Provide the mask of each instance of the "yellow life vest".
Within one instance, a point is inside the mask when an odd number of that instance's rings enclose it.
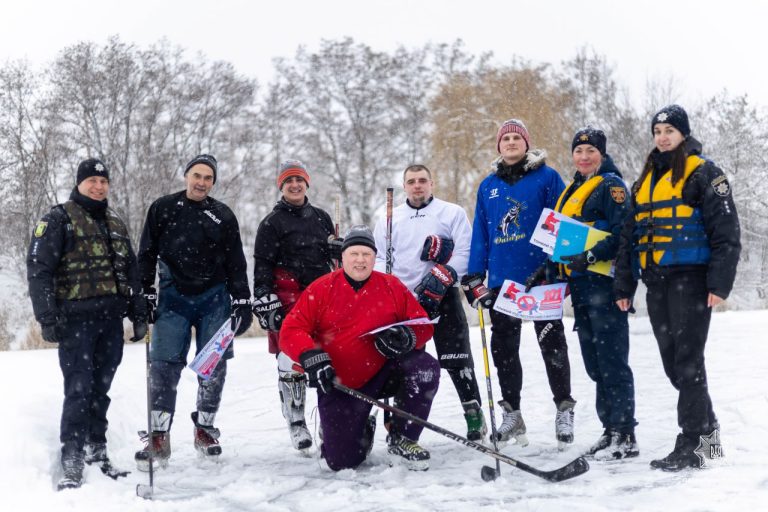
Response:
[[[708,263],[710,256],[709,242],[704,227],[701,211],[682,202],[682,191],[688,179],[706,160],[696,155],[692,155],[687,158],[683,177],[673,186],[671,169],[664,173],[658,181],[653,179],[653,171],[647,174],[635,196],[635,212],[634,249],[640,268],[645,269],[648,264],[648,255],[652,253],[653,263],[663,266],[671,265],[704,264]]]

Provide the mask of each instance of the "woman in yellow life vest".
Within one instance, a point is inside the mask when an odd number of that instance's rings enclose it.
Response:
[[[679,105],[669,105],[660,110],[653,118],[651,125],[655,148],[648,156],[640,177],[633,187],[632,212],[623,228],[614,284],[618,307],[625,311],[630,308],[639,277],[647,287],[648,313],[659,348],[665,372],[672,384],[679,392],[677,411],[680,430],[673,450],[667,457],[651,461],[651,467],[675,472],[690,467],[702,467],[706,460],[699,446],[709,445],[713,447],[706,455],[721,454],[719,427],[708,391],[704,355],[712,308],[727,298],[732,288],[741,249],[739,222],[729,183],[722,170],[701,155],[702,145],[691,136],[687,113]]]
[[[613,460],[639,456],[639,451],[635,435],[635,398],[633,373],[628,363],[629,343],[627,312],[619,309],[614,302],[612,277],[591,271],[589,265],[601,261],[612,261],[617,253],[621,228],[629,212],[629,194],[619,171],[606,151],[606,137],[603,131],[589,126],[577,131],[572,142],[573,163],[577,171],[571,184],[567,186],[557,201],[556,210],[574,219],[611,234],[584,252],[563,258],[568,264],[559,266],[559,278],[568,280],[575,317],[574,328],[577,332],[586,371],[595,384],[596,395],[595,400],[597,414],[604,431],[587,453],[598,460]],[[539,280],[532,275],[530,285]]]

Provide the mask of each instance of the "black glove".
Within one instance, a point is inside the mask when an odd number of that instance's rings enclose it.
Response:
[[[146,321],[137,321],[133,323],[133,331],[134,335],[130,339],[130,341],[135,342],[143,340],[147,334],[148,330],[148,325]]]
[[[343,243],[344,239],[331,234],[328,238],[327,245],[329,256],[331,260],[341,261],[341,255]]]
[[[156,291],[154,287],[150,287],[144,291],[143,296],[146,302],[147,320],[149,324],[154,324],[156,320],[157,299],[157,295]]]
[[[449,265],[436,264],[424,277],[414,290],[417,295],[419,302],[431,317],[437,316],[440,304],[448,290],[456,281],[457,275],[454,269]]]
[[[392,359],[399,357],[413,350],[416,344],[416,336],[413,330],[409,326],[400,325],[391,327],[376,334],[375,341],[375,348],[385,357]]]
[[[61,337],[59,333],[59,323],[55,323],[53,324],[47,324],[41,326],[41,332],[43,340],[50,343],[58,343],[61,341]]]
[[[490,309],[493,305],[495,298],[493,292],[486,287],[483,283],[484,276],[481,274],[471,274],[463,277],[461,281],[461,286],[463,291],[470,306],[476,309],[481,305],[486,309]]]
[[[252,323],[252,311],[250,301],[250,299],[233,299],[231,305],[231,328],[234,332],[235,336],[239,336],[248,330]]]
[[[262,329],[275,332],[279,331],[281,326],[284,315],[282,305],[276,294],[271,293],[268,288],[261,286],[256,291],[254,295],[256,299],[253,305],[253,312],[257,317],[260,325]]]
[[[596,262],[596,259],[590,250],[585,252],[568,256],[562,256],[561,259],[565,262],[568,269],[572,271],[583,273],[587,271],[588,266]]]
[[[546,262],[539,267],[526,279],[525,284],[525,293],[529,292],[531,288],[543,284],[547,284],[547,264]]]
[[[426,237],[420,257],[421,261],[434,261],[439,264],[446,264],[451,258],[454,247],[453,239],[440,237],[436,235],[430,235]]]
[[[330,361],[330,357],[325,351],[318,349],[311,349],[302,353],[299,357],[300,362],[307,376],[309,386],[320,389],[324,393],[328,393],[332,390],[334,380],[336,376],[335,371]]]

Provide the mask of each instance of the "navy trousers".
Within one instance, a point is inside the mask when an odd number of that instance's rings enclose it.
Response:
[[[356,467],[364,461],[369,447],[373,440],[366,431],[366,424],[372,405],[335,389],[326,394],[318,389],[318,406],[323,434],[322,455],[331,469],[338,470]],[[358,390],[364,394],[377,398],[384,398],[394,396],[394,405],[424,420],[428,418],[433,400],[439,386],[440,366],[432,356],[423,350],[413,351],[399,359],[390,359],[378,373]],[[393,414],[391,430],[416,442],[419,438],[423,428]]]

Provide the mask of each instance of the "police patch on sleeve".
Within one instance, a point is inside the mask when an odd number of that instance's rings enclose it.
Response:
[[[613,200],[615,202],[618,204],[623,204],[626,199],[626,190],[622,187],[610,187],[610,193]]]
[[[34,236],[38,238],[42,237],[45,232],[47,228],[48,223],[44,221],[39,221],[36,227],[34,232]]]
[[[726,175],[721,175],[714,179],[711,183],[712,188],[717,195],[723,197],[727,197],[730,193],[731,189],[728,181]]]

